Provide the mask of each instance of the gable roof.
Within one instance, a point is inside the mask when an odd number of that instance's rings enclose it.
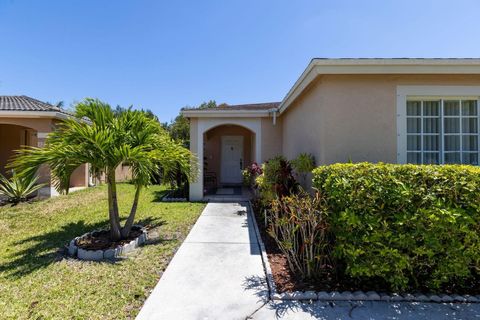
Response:
[[[313,58],[309,64],[282,101],[279,107],[279,112],[283,113],[308,86],[311,83],[320,75],[333,74],[480,74],[480,58],[343,58],[337,59]]]
[[[0,96],[0,114],[7,115],[11,115],[20,116],[24,115],[35,116],[35,115],[42,116],[46,116],[62,118],[71,114],[58,107],[52,105],[24,95],[21,96]]]

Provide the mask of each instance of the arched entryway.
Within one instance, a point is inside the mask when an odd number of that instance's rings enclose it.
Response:
[[[11,174],[10,169],[6,168],[14,155],[16,150],[19,150],[27,146],[39,147],[43,147],[46,138],[48,134],[53,127],[50,123],[46,123],[44,119],[36,120],[38,119],[0,119],[0,173],[8,178]],[[53,187],[52,181],[49,168],[45,165],[42,165],[37,174],[39,178],[38,182],[46,185],[38,192],[42,196],[49,196],[56,195],[57,191]],[[83,188],[88,186],[89,171],[87,164],[83,164],[76,169],[72,174],[70,180],[70,188]],[[27,127],[31,123],[32,127]]]
[[[190,184],[190,200],[203,200],[205,195],[215,194],[220,189],[242,186],[242,170],[253,162],[260,162],[261,146],[259,142],[261,138],[261,123],[259,119],[222,119],[211,118],[207,119],[198,119],[198,123],[192,128],[191,137],[191,150],[197,154],[199,163],[199,175],[197,181]]]
[[[204,170],[204,193],[210,194],[223,187],[240,187],[242,184],[242,170],[253,162],[253,156],[255,151],[253,147],[255,143],[255,133],[245,127],[237,125],[226,124],[212,128],[205,132],[203,137],[204,145],[203,164]]]
[[[0,173],[3,175],[8,175],[8,169],[6,169],[6,166],[15,154],[15,150],[19,150],[25,146],[38,146],[37,137],[37,131],[31,128],[23,126],[11,124],[6,124],[0,123]]]

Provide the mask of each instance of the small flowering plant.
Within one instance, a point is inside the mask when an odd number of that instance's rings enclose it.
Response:
[[[242,171],[243,178],[243,182],[245,186],[254,188],[257,186],[256,185],[255,181],[257,177],[263,173],[262,167],[255,162],[253,162],[253,163]]]
[[[253,162],[248,168],[247,166],[247,170],[249,170],[250,174],[254,175],[255,176],[261,175],[263,172],[262,167],[255,162]]]

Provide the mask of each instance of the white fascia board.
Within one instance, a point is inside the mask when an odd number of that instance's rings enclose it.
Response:
[[[49,118],[66,119],[72,116],[70,116],[64,113],[52,111],[0,111],[0,117],[27,118]]]
[[[317,76],[331,74],[480,74],[480,59],[313,59],[282,101],[279,107],[280,114],[284,112],[289,106]]]
[[[388,66],[393,65],[433,65],[437,66],[446,65],[480,65],[480,58],[455,58],[451,59],[447,58],[391,58],[362,58],[354,59],[356,58],[348,59],[346,58],[342,59],[325,59],[317,58],[312,60],[316,65],[331,66],[345,66],[368,65],[384,65]]]
[[[239,117],[250,118],[265,117],[269,116],[269,110],[200,110],[202,111],[196,110],[184,110],[180,112],[184,116],[188,118],[210,118]]]
[[[294,84],[285,97],[282,101],[279,107],[279,113],[281,114],[298,96],[317,76],[318,74],[315,69],[315,60],[312,60],[296,82]]]

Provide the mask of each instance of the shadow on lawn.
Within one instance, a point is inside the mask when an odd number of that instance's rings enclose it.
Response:
[[[162,202],[162,199],[169,194],[172,190],[162,190],[160,191],[154,191],[154,200],[153,198],[152,202]]]
[[[93,224],[87,224],[83,221],[69,223],[56,230],[25,238],[15,242],[11,245],[14,249],[17,246],[22,246],[22,250],[14,251],[12,255],[13,260],[7,263],[0,265],[0,273],[5,273],[6,277],[17,278],[29,274],[35,271],[46,267],[51,264],[64,258],[66,252],[65,247],[71,239],[94,230],[108,227],[108,220]],[[166,223],[158,218],[148,218],[137,222],[150,228],[160,227]],[[160,242],[151,242],[147,244],[155,244]]]

